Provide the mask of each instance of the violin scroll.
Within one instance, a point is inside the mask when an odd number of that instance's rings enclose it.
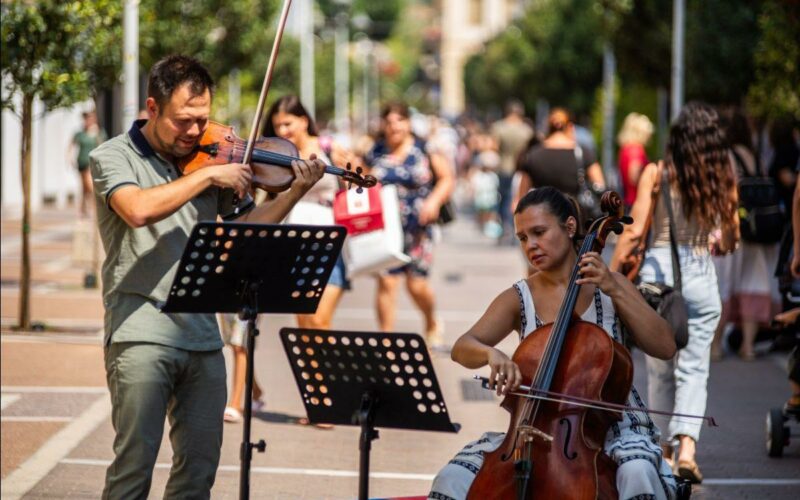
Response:
[[[355,172],[353,172],[351,163],[349,161],[346,165],[346,169],[342,172],[341,176],[344,181],[348,183],[348,188],[355,184],[359,188],[356,190],[360,193],[364,188],[371,188],[377,184],[377,180],[374,176],[363,174],[363,167],[356,167]]]

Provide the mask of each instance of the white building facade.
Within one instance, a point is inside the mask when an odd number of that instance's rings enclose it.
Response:
[[[31,208],[34,213],[46,200],[65,208],[70,198],[79,199],[81,190],[77,170],[74,164],[74,158],[70,158],[70,144],[75,133],[79,131],[82,125],[81,112],[94,108],[91,101],[68,108],[60,109],[45,113],[43,104],[36,100],[33,107],[34,117],[32,124],[31,199]],[[2,215],[14,217],[21,214],[23,200],[21,178],[21,146],[22,130],[20,118],[7,110],[3,110],[2,115],[0,148],[2,175]]]
[[[468,58],[479,50],[485,42],[507,27],[512,20],[523,13],[525,0],[441,0],[442,39],[440,52],[441,62],[441,113],[446,116],[456,116],[465,110],[464,67]]]

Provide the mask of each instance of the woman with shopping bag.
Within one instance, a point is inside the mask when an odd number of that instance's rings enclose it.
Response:
[[[288,95],[282,97],[273,103],[268,112],[262,134],[267,137],[279,137],[290,141],[296,146],[301,158],[309,158],[313,155],[330,165],[334,159],[337,164],[346,164],[352,159],[346,150],[334,146],[332,142],[319,137],[315,122],[296,95]],[[340,186],[338,177],[328,175],[319,180],[295,206],[287,217],[286,222],[296,224],[333,225],[333,200]],[[330,329],[333,315],[344,290],[350,290],[350,283],[347,278],[344,260],[340,256],[332,272],[321,298],[315,314],[297,315],[298,327],[303,328]]]
[[[401,279],[405,275],[406,288],[423,316],[427,341],[430,348],[441,348],[443,344],[443,323],[436,318],[434,293],[428,281],[433,252],[432,225],[436,223],[441,207],[449,198],[454,186],[453,172],[444,157],[436,153],[426,151],[425,143],[412,134],[408,107],[402,103],[392,103],[385,106],[381,115],[382,120],[380,137],[365,157],[365,164],[370,168],[370,172],[382,185],[396,185],[403,231],[404,253],[410,257],[409,263],[388,270],[378,276],[376,303],[379,326],[383,331],[392,331],[395,323],[397,290]]]

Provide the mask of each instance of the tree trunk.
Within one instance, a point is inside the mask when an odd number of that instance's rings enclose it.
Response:
[[[32,119],[33,95],[23,95],[22,118],[21,165],[21,174],[23,194],[22,235],[22,253],[21,257],[22,263],[19,290],[19,327],[23,330],[30,330],[31,326],[30,309],[30,245],[29,241],[30,229],[31,159]]]

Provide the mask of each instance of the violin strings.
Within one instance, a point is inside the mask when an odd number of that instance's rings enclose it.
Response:
[[[254,150],[254,156],[257,151],[261,155],[263,155],[265,160],[269,160],[286,162],[290,162],[294,160],[303,160],[300,158],[264,150]],[[340,175],[347,171],[339,167],[333,166],[326,163],[326,168],[331,170],[329,173]],[[234,153],[243,153],[247,150],[235,144],[232,148]]]

